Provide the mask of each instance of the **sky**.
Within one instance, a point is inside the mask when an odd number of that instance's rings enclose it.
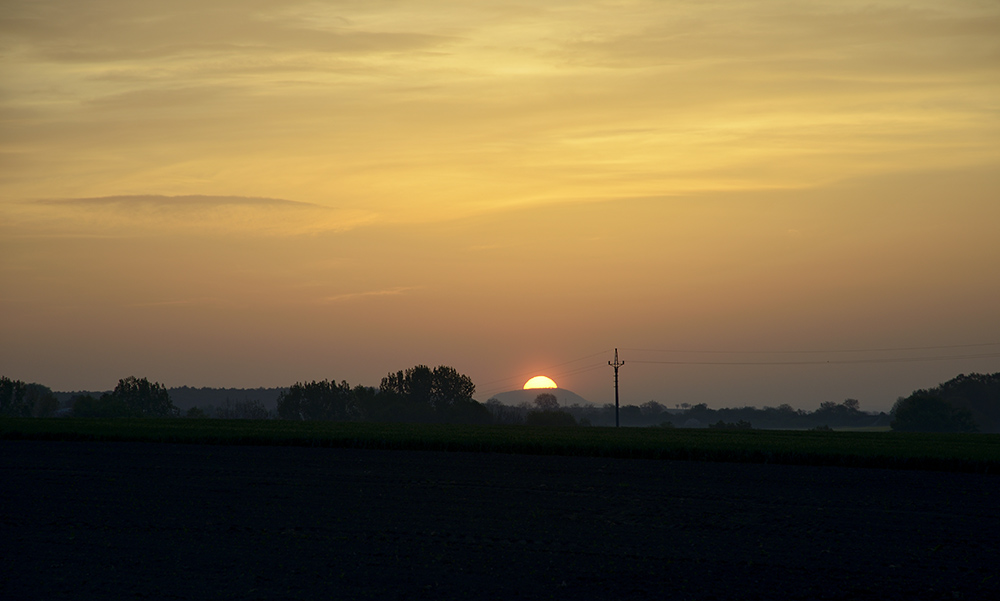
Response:
[[[482,402],[541,373],[595,403],[613,402],[613,349],[619,348],[621,402],[815,408],[822,402],[858,399],[863,410],[888,410],[897,398],[968,372],[1000,372],[1000,5],[993,0],[739,1],[263,1],[4,0],[0,31],[0,374],[62,390],[106,390],[131,374],[173,386],[270,387],[326,379],[376,386],[386,373],[419,364],[452,366],[475,381]]]

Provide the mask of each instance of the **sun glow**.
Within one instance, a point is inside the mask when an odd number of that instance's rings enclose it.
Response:
[[[545,376],[534,376],[526,382],[523,387],[525,389],[533,389],[556,388],[559,386],[551,379]]]

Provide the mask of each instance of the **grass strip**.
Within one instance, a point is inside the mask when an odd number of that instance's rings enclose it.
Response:
[[[734,431],[699,429],[622,428],[550,428],[519,426],[472,426],[464,425],[230,420],[156,419],[0,418],[0,440],[127,441],[237,445],[275,445],[380,449],[454,451],[677,460],[712,461],[947,471],[992,474],[1000,473],[1000,434],[946,434],[879,432],[831,432],[767,430]]]

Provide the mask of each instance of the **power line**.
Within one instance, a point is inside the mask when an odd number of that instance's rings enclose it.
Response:
[[[595,370],[603,367],[603,363],[596,363],[576,368],[566,371],[558,372],[554,372],[554,377],[568,376]]]
[[[1000,357],[1000,351],[958,355],[936,355],[920,357],[895,357],[811,360],[747,361],[648,360],[630,359],[631,363],[655,365],[724,366],[797,366],[907,363],[996,358]],[[733,355],[790,355],[799,354],[804,355],[920,351],[987,347],[1000,346],[1000,341],[968,344],[924,346],[870,348],[866,349],[794,350],[765,351],[759,350],[742,351],[720,350],[652,349],[621,348],[626,351],[657,353]],[[607,349],[592,354],[520,374],[486,382],[482,394],[490,395],[505,391],[510,384],[540,373],[545,373],[553,378],[567,377],[604,368],[604,361],[589,364],[555,372],[551,370],[606,354],[611,350]]]
[[[734,350],[703,350],[681,349],[648,349],[626,348],[621,349],[637,352],[648,352],[690,354],[823,354],[908,351],[933,350],[1000,346],[1000,341],[983,343],[952,345],[897,347],[858,349],[806,350],[779,350],[775,351],[753,350],[738,351]]]
[[[656,361],[632,360],[633,363],[674,365],[714,365],[781,366],[851,364],[907,363],[913,362],[940,361],[965,359],[995,358],[1000,356],[1000,352],[969,355],[951,355],[924,357],[903,357],[868,359],[817,360],[795,361]]]

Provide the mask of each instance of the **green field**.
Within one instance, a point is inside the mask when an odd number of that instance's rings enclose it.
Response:
[[[0,440],[118,441],[245,445],[274,445],[483,452],[763,463],[957,471],[1000,474],[1000,434],[937,434],[882,432],[844,432],[631,428],[548,428],[517,426],[475,426],[432,424],[403,424],[186,419],[148,419],[0,418]]]

